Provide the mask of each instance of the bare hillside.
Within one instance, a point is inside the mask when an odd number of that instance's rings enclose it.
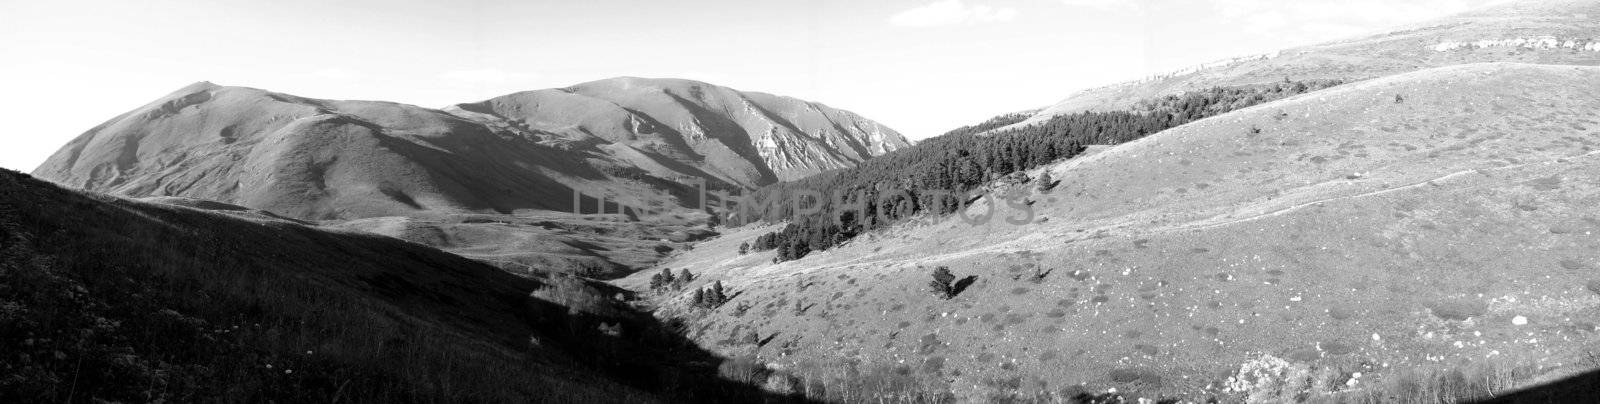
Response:
[[[1001,203],[994,219],[975,226],[954,217],[904,224],[792,262],[771,264],[772,252],[738,255],[737,245],[771,229],[735,230],[661,266],[696,270],[705,282],[721,280],[736,296],[716,310],[688,308],[684,291],[665,295],[663,312],[697,318],[694,338],[725,353],[754,355],[820,381],[881,394],[950,392],[965,400],[1064,394],[1112,387],[1141,394],[1236,398],[1359,391],[1417,368],[1473,368],[1504,384],[1592,367],[1584,353],[1600,347],[1595,324],[1599,310],[1600,218],[1593,213],[1600,170],[1600,68],[1496,63],[1435,68],[1337,87],[1207,119],[1050,167],[1059,185],[1043,194],[1032,183],[1013,187],[1031,202],[1032,214]],[[929,292],[930,271],[946,265],[967,285],[949,301]],[[650,276],[648,271],[618,282],[637,289]],[[968,213],[981,216],[988,203],[981,202]],[[1288,379],[1306,383],[1283,388]]]
[[[106,122],[71,141],[33,172],[40,177],[78,188],[132,197],[175,196],[217,201],[309,220],[475,213],[507,214],[523,210],[572,211],[574,190],[585,193],[585,212],[596,212],[595,195],[635,207],[670,210],[699,203],[688,184],[699,179],[721,187],[751,187],[849,165],[907,144],[896,132],[864,118],[814,103],[757,93],[744,93],[699,82],[629,78],[594,82],[570,88],[528,92],[442,110],[386,102],[319,100],[249,88],[197,83]]]
[[[746,187],[805,177],[822,171],[853,166],[857,162],[909,145],[899,133],[855,114],[817,103],[763,93],[744,92],[691,80],[622,77],[580,84],[571,87],[517,93],[477,103],[456,105],[452,110],[480,112],[512,126],[531,128],[560,135],[573,142],[607,142],[633,152],[624,158],[639,160],[636,165],[649,171],[656,165],[688,175],[711,178]]]

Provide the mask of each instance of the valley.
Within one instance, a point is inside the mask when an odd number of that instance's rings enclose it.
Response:
[[[708,245],[662,266],[696,268],[707,283],[718,279],[741,296],[715,311],[698,312],[668,298],[663,307],[703,316],[697,340],[729,355],[751,355],[824,380],[881,379],[880,395],[950,390],[961,402],[1005,397],[1069,397],[1083,385],[1161,395],[1359,394],[1361,385],[1398,372],[1468,364],[1495,372],[1576,373],[1594,365],[1582,362],[1595,342],[1593,312],[1598,296],[1590,288],[1594,218],[1586,214],[1595,144],[1570,130],[1594,127],[1597,71],[1591,68],[1495,64],[1442,68],[1339,87],[1204,120],[1045,169],[1060,183],[1047,193],[1016,185],[1033,202],[1034,222],[1019,226],[996,219],[978,227],[950,217],[919,218],[792,262],[764,264],[770,254],[735,255],[725,251],[771,227],[724,234],[730,245]],[[1269,362],[1280,372],[1301,372],[1314,380],[1290,392],[1270,383],[1237,382],[1251,365]],[[937,266],[977,280],[948,302],[927,291],[928,272]],[[1457,109],[1453,119],[1428,119],[1439,109]],[[734,337],[749,333],[765,344]],[[753,310],[734,309],[743,299]],[[1494,114],[1464,113],[1482,107]],[[1537,341],[1541,350],[1521,349]]]
[[[312,98],[261,89],[196,82],[105,121],[67,142],[30,173],[0,172],[0,402],[814,402],[1329,403],[1586,402],[1600,390],[1600,73],[1600,2],[1572,0],[1517,0],[1370,34],[1221,61],[1074,93],[1057,103],[977,122],[914,142],[880,122],[818,102],[685,79],[622,76],[432,107],[393,102]],[[920,97],[952,103],[939,83],[917,83]],[[844,94],[814,80],[838,72],[813,66],[811,94]],[[996,21],[1021,17],[974,5]],[[978,20],[953,24],[976,33]]]

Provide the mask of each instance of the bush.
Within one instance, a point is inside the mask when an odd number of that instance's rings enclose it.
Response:
[[[1045,169],[1035,181],[1037,182],[1037,190],[1040,192],[1047,192],[1053,189],[1057,184],[1052,175],[1049,169]]]
[[[943,266],[939,266],[932,273],[933,280],[929,284],[934,293],[945,299],[952,299],[955,295],[955,289],[954,285],[955,277],[950,271],[948,267]]]

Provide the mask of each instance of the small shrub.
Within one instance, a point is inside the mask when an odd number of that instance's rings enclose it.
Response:
[[[933,271],[932,276],[933,280],[929,284],[934,293],[947,300],[955,297],[955,289],[954,282],[956,278],[954,274],[950,272],[949,268],[944,266],[939,266]]]
[[[1051,191],[1057,184],[1050,172],[1051,171],[1046,168],[1036,180],[1037,184],[1037,190],[1042,193]]]

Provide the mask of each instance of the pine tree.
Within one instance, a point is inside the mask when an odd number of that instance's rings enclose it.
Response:
[[[1056,184],[1050,170],[1046,169],[1041,174],[1036,180],[1039,193],[1040,192],[1047,192],[1054,188]]]
[[[955,296],[955,292],[953,284],[955,277],[946,266],[939,266],[932,273],[933,280],[930,282],[930,286],[936,294],[940,295],[943,299],[950,299]]]
[[[711,295],[715,305],[719,306],[727,301],[727,297],[722,283],[721,284],[720,280],[713,283]]]
[[[649,286],[650,290],[654,291],[662,288],[665,284],[663,280],[662,274],[658,273],[653,275],[652,275]]]
[[[699,307],[706,307],[706,295],[704,289],[696,289],[693,301],[694,306]]]
[[[740,245],[738,252],[740,255],[744,255],[748,253],[750,248],[750,246],[749,242],[745,242]]]

